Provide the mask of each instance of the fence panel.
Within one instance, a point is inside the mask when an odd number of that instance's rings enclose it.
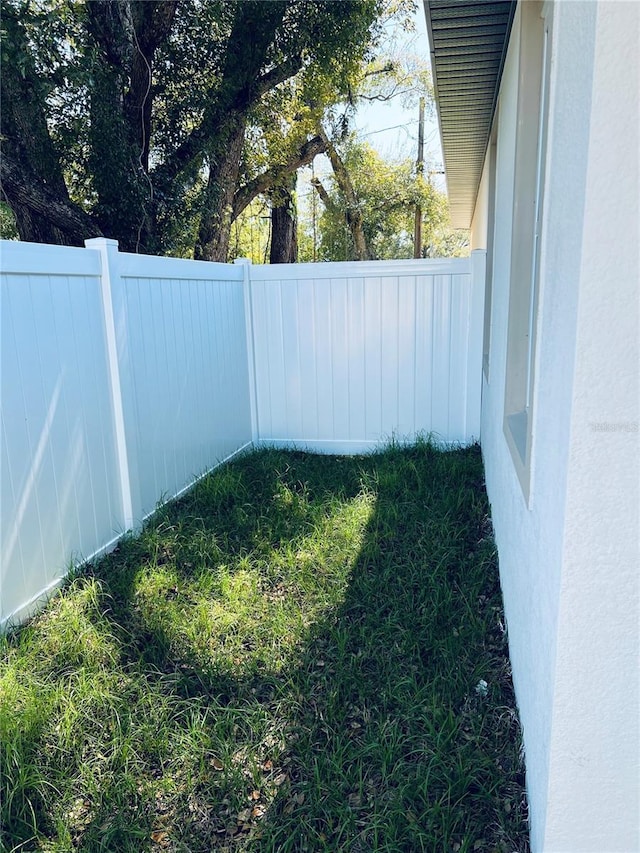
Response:
[[[0,543],[0,625],[9,618],[17,620],[27,614],[36,598],[57,584],[72,562],[90,556],[124,530],[124,521],[117,465],[102,312],[99,257],[83,249],[3,242],[1,260],[1,357],[2,429]]]
[[[132,484],[134,514],[138,520],[152,511],[160,498],[175,496],[191,484],[196,478],[252,441],[243,278],[242,268],[229,265],[118,254],[119,275],[114,285],[113,298]]]
[[[370,449],[391,438],[410,440],[420,433],[432,433],[442,441],[466,443],[479,437],[480,402],[473,387],[480,382],[478,355],[484,282],[482,276],[473,276],[471,259],[439,261],[408,261],[255,267],[251,269],[257,398],[257,430],[260,443],[301,446],[324,451],[346,452]]]

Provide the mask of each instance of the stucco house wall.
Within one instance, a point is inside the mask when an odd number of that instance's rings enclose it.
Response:
[[[530,482],[528,491],[521,486],[505,436],[505,384],[510,290],[519,57],[523,4],[516,11],[498,101],[497,156],[489,363],[483,389],[482,445],[498,550],[514,678],[524,735],[533,851],[578,853],[640,850],[639,569],[640,565],[639,302],[639,163],[638,103],[640,6],[623,2],[562,2],[544,5],[551,24],[549,90],[543,209],[532,402]],[[487,161],[474,216],[471,244],[478,248],[487,241],[486,212],[490,187]]]

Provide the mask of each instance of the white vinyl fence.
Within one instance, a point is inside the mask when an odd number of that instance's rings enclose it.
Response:
[[[125,530],[136,527],[159,503],[186,489],[201,475],[251,444],[289,446],[341,453],[372,449],[391,439],[410,440],[420,433],[431,433],[444,442],[466,443],[479,438],[484,270],[484,252],[473,252],[471,259],[264,266],[217,264],[119,253],[116,242],[97,238],[81,249],[1,241],[1,328],[0,627],[20,621],[59,583],[69,568],[110,548]]]
[[[367,451],[394,437],[400,440],[415,438],[418,433],[432,432],[443,441],[465,443],[479,437],[481,385],[476,352],[482,345],[479,322],[483,308],[483,252],[470,259],[254,266],[251,270],[252,317],[257,407],[257,437],[262,444],[295,445],[321,451],[344,453]]]

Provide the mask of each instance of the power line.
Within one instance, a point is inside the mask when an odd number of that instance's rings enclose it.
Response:
[[[410,132],[410,126],[415,125],[419,122],[416,121],[411,121],[409,122],[362,133],[358,131],[360,137],[364,138],[392,130],[397,129],[403,129],[408,139],[417,142],[418,137],[415,132]],[[432,131],[425,136],[425,141],[432,144],[437,138],[437,131]]]
[[[406,122],[392,126],[387,127],[361,134],[364,137],[396,129],[407,129],[408,126],[418,124],[418,121],[414,120]]]

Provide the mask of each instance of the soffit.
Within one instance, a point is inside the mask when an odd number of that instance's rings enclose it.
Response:
[[[432,70],[449,199],[452,225],[457,228],[468,228],[471,223],[491,128],[516,0],[424,0],[431,55]]]

